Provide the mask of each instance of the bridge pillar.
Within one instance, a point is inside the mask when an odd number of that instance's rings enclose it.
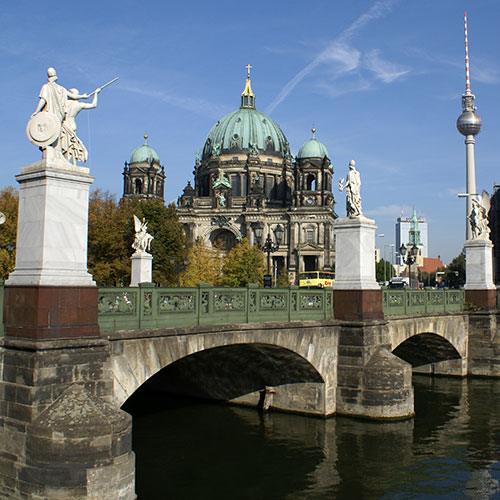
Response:
[[[337,377],[338,384],[337,393],[337,413],[351,416],[376,419],[398,419],[411,417],[414,413],[414,407],[411,365],[391,353],[387,324],[383,322],[342,322],[340,326]]]
[[[131,417],[106,402],[112,400],[112,384],[107,363],[110,356],[109,342],[101,338],[97,321],[97,289],[87,269],[88,190],[92,180],[86,168],[72,165],[62,159],[44,159],[22,169],[19,176],[20,190],[16,267],[5,287],[4,308],[5,335],[0,346],[2,360],[0,384],[0,497],[16,499],[78,499],[134,499],[134,456],[131,450]]]
[[[496,377],[500,377],[500,338],[498,335],[498,314],[479,311],[481,312],[469,312],[468,358],[468,375]]]

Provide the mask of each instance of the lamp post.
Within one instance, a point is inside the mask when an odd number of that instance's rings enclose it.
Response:
[[[411,267],[416,261],[418,253],[418,248],[415,244],[410,248],[406,248],[404,244],[400,247],[399,252],[404,263],[408,265],[409,271],[409,282],[410,288],[412,283],[411,276]]]
[[[183,268],[187,267],[189,261],[187,257],[184,258],[182,264],[178,262],[175,266],[176,261],[175,256],[172,255],[169,257],[171,266],[175,268],[174,269],[177,274],[177,287],[180,287],[180,273]]]
[[[274,233],[276,243],[273,242],[269,232],[264,243],[261,247],[260,242],[262,237],[263,229],[261,224],[257,223],[254,227],[254,231],[257,243],[264,252],[267,253],[267,273],[264,277],[264,288],[270,288],[272,281],[272,277],[270,273],[270,254],[275,252],[278,250],[282,240],[284,232],[280,224],[275,228]]]

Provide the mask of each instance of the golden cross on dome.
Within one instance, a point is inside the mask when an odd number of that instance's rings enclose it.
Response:
[[[247,77],[249,80],[250,76],[250,69],[253,67],[249,64],[246,65],[248,66],[245,66],[247,70]]]

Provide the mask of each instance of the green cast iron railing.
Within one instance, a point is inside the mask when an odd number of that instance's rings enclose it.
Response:
[[[421,314],[441,312],[458,312],[464,310],[464,301],[465,295],[464,290],[417,290],[405,289],[399,290],[383,289],[383,311],[385,316],[413,314]]]
[[[99,288],[98,319],[101,331],[152,329],[174,327],[188,327],[200,325],[312,320],[327,319],[333,317],[333,291],[329,289],[301,289],[295,286],[282,289],[272,288],[259,288],[255,285],[249,285],[245,288],[220,288],[200,285],[194,288],[158,288],[141,284],[141,287],[117,288]]]

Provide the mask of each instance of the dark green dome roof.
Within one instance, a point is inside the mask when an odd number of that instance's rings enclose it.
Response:
[[[241,108],[225,116],[214,125],[208,134],[203,150],[202,159],[208,158],[212,155],[245,153],[254,152],[265,155],[278,156],[282,158],[289,155],[289,143],[280,128],[271,118],[255,109],[255,97],[250,87],[250,81],[248,77],[246,87],[241,97]]]
[[[160,160],[159,156],[156,151],[147,144],[147,135],[144,135],[145,143],[141,146],[134,150],[131,156],[129,164],[136,163],[150,163],[148,162],[160,164]]]
[[[310,158],[321,158],[328,157],[328,152],[325,146],[319,141],[314,137],[315,130],[313,127],[313,137],[305,143],[303,145],[300,149],[297,155],[297,159]]]

